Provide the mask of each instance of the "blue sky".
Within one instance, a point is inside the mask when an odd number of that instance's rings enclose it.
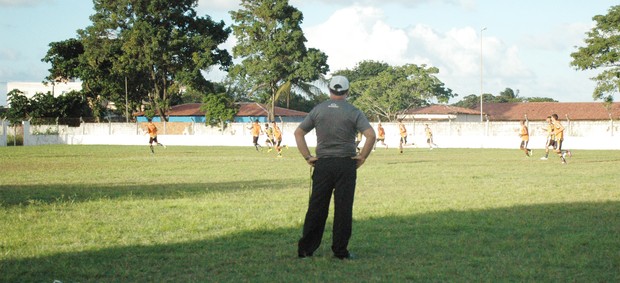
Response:
[[[362,60],[375,60],[397,65],[412,63],[438,67],[440,71],[438,77],[459,96],[450,103],[470,94],[479,94],[481,90],[480,55],[483,59],[482,88],[485,93],[497,94],[509,87],[525,97],[550,97],[562,102],[592,102],[591,94],[595,84],[589,79],[597,73],[577,71],[570,67],[571,53],[584,44],[585,34],[594,26],[593,15],[605,14],[618,1],[604,0],[591,1],[571,0],[521,0],[517,1],[487,0],[317,0],[290,0],[290,4],[302,11],[304,15],[303,27],[308,41],[306,46],[320,49],[329,56],[328,63],[332,71],[352,68]],[[76,30],[84,28],[90,24],[89,16],[93,14],[92,0],[0,0],[0,105],[5,105],[6,82],[42,81],[50,66],[41,61],[49,47],[48,43],[76,37]],[[239,9],[239,1],[225,0],[200,0],[197,9],[200,15],[209,15],[216,20],[223,20],[228,25],[232,24],[227,11]],[[217,80],[224,75],[213,70],[207,77]],[[223,48],[233,48],[235,40],[232,36]]]

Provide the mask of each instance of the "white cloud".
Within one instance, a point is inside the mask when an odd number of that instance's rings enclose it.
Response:
[[[354,6],[336,11],[326,22],[316,26],[307,28],[304,32],[308,40],[307,46],[320,49],[328,55],[328,61],[331,71],[353,68],[358,63],[363,60],[371,60],[382,61],[392,64],[400,64],[406,51],[409,39],[404,31],[391,27],[383,20],[385,16],[381,10],[371,7]]]
[[[222,0],[199,0],[198,2],[198,6],[201,10],[212,11],[224,11],[235,10],[239,8],[240,1]]]
[[[516,46],[508,46],[493,36],[483,36],[481,50],[480,31],[472,27],[453,28],[445,32],[435,30],[429,26],[420,24],[411,27],[406,30],[393,27],[387,24],[382,10],[374,7],[356,5],[334,12],[328,20],[322,24],[304,29],[308,42],[307,46],[317,48],[328,54],[328,63],[332,72],[343,69],[350,69],[363,60],[373,60],[385,62],[391,65],[402,65],[410,63],[437,67],[441,72],[437,75],[447,86],[462,96],[480,92],[480,61],[481,51],[483,55],[485,92],[498,93],[509,87],[533,80],[533,73],[522,60],[519,50]]]
[[[17,6],[34,6],[45,3],[49,2],[53,2],[54,1],[38,0],[0,0],[0,7]]]

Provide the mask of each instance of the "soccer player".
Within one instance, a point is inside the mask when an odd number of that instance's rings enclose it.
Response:
[[[524,151],[527,157],[531,157],[532,155],[532,150],[531,150],[527,148],[529,141],[529,130],[526,124],[525,125],[525,120],[521,120],[520,122],[521,126],[520,127],[520,131],[519,135],[521,139],[520,149]]]
[[[398,123],[400,134],[400,141],[399,145],[400,153],[403,153],[403,145],[404,147],[407,143],[407,131],[405,126],[402,121],[402,119],[400,119],[399,118]]]
[[[271,152],[272,150],[272,146],[276,147],[275,146],[274,132],[273,128],[270,127],[268,123],[265,123],[265,128],[264,132],[266,136],[265,144],[268,146],[268,152]]]
[[[149,142],[151,153],[154,154],[154,150],[153,143],[154,142],[159,146],[164,146],[162,147],[166,148],[166,146],[158,142],[157,136],[158,130],[154,123],[152,122],[152,118],[148,118],[147,128],[147,132],[149,135]]]
[[[361,151],[361,149],[359,147],[360,142],[361,144],[363,134],[361,133],[363,132],[358,132],[356,135],[355,142],[357,153],[360,153]]]
[[[253,137],[253,143],[255,147],[256,151],[262,151],[262,146],[258,143],[259,137],[262,132],[258,119],[254,121],[250,128],[251,129],[251,133]]]
[[[274,145],[278,153],[278,157],[282,157],[281,152],[282,152],[282,148],[281,144],[282,140],[282,132],[275,121],[272,121],[273,134],[275,139],[275,145]]]
[[[427,139],[427,143],[429,147],[429,150],[432,150],[433,148],[433,146],[438,147],[433,141],[433,134],[428,124],[425,124],[425,132]]]
[[[555,136],[556,146],[556,152],[561,159],[562,160],[562,164],[566,164],[567,163],[565,157],[567,156],[572,157],[572,153],[568,150],[562,150],[563,139],[564,133],[564,127],[559,120],[557,114],[552,114],[551,116],[551,120],[553,124],[553,132]]]
[[[385,142],[385,131],[380,122],[379,121],[377,128],[377,140],[375,143],[373,150],[373,152],[376,148],[377,143],[381,142],[384,147],[385,145],[385,149],[388,149],[388,145]]]
[[[540,158],[542,159],[540,160],[547,160],[548,158],[549,152],[549,148],[551,147],[555,150],[556,148],[555,135],[553,134],[554,126],[551,120],[551,116],[547,116],[546,120],[547,124],[545,128],[543,128],[547,133],[545,148],[545,156]]]

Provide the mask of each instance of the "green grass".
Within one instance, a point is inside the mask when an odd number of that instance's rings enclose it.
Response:
[[[273,153],[257,153],[250,147],[159,147],[153,157],[146,146],[38,146],[38,147],[0,147],[0,282],[234,282],[400,282],[404,281],[513,282],[620,282],[620,151],[575,151],[568,165],[561,165],[556,155],[545,161],[539,160],[541,149],[528,159],[519,150],[409,149],[402,155],[395,150],[376,150],[359,172],[354,212],[354,230],[349,248],[359,257],[352,261],[334,260],[330,253],[331,229],[326,230],[322,245],[311,260],[296,259],[296,246],[308,200],[309,168],[293,147],[278,159]]]

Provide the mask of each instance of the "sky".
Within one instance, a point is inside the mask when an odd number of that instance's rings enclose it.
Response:
[[[618,5],[617,0],[584,1],[580,0],[310,0],[289,0],[289,4],[301,11],[304,16],[302,27],[307,40],[306,47],[319,49],[327,55],[330,71],[353,69],[360,61],[369,60],[384,62],[394,66],[413,64],[437,67],[439,71],[438,78],[458,96],[450,100],[452,104],[471,94],[489,93],[496,95],[510,87],[521,97],[549,97],[561,102],[591,102],[595,84],[589,79],[596,75],[597,71],[579,71],[570,66],[571,54],[585,44],[586,33],[594,27],[593,16],[606,14],[611,6]],[[76,31],[90,25],[89,15],[94,14],[92,0],[0,0],[0,105],[6,105],[6,82],[42,82],[51,66],[41,61],[49,48],[49,43],[78,37]],[[233,24],[228,11],[241,9],[238,0],[199,0],[196,10],[200,16],[208,16],[229,26]],[[214,68],[206,75],[210,80],[220,81],[224,75]],[[231,52],[236,40],[232,34],[223,46]]]

